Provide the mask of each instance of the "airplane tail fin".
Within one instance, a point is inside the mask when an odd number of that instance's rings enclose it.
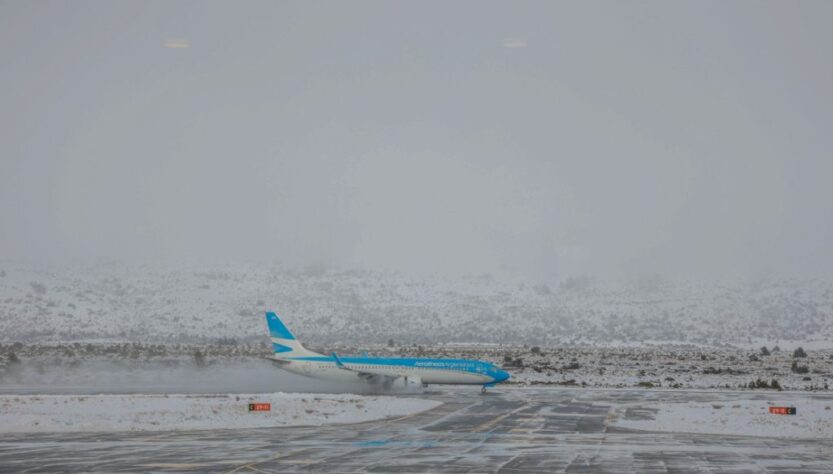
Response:
[[[307,350],[295,337],[292,333],[274,312],[266,312],[266,319],[272,343],[273,358],[278,359],[282,359],[300,356],[315,356],[320,354]]]

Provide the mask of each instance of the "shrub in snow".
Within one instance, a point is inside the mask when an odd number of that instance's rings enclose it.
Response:
[[[802,347],[798,347],[794,352],[793,356],[797,358],[806,358],[807,354]]]
[[[206,364],[205,357],[201,351],[200,350],[196,350],[193,355],[194,359],[194,364],[199,368],[203,368]]]
[[[791,370],[793,373],[804,374],[805,374],[809,372],[809,367],[805,365],[800,367],[796,361],[792,362]]]
[[[773,379],[770,383],[768,383],[760,378],[755,381],[749,383],[747,388],[754,389],[775,389],[780,391],[781,387],[778,381]]]

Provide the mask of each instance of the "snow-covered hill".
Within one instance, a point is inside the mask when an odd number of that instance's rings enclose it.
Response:
[[[546,346],[596,345],[603,346],[679,343],[702,345],[730,344],[755,346],[782,341],[800,341],[811,347],[833,347],[833,282],[820,280],[771,280],[750,282],[712,283],[670,281],[658,279],[629,283],[574,279],[555,284],[503,280],[487,275],[466,278],[410,277],[392,273],[331,270],[316,268],[298,270],[265,265],[240,265],[211,268],[173,268],[109,265],[62,267],[0,262],[0,342],[28,342],[106,340],[158,342],[255,341],[264,338],[263,310],[274,309],[283,315],[299,336],[311,345],[341,343],[353,345],[393,342],[398,345],[461,342],[532,344]]]

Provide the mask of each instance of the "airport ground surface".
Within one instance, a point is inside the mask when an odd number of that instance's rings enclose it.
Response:
[[[556,389],[495,389],[482,396],[476,388],[453,388],[430,392],[424,395],[445,402],[436,409],[407,417],[350,425],[191,432],[0,435],[0,472],[50,472],[57,471],[132,472],[172,471],[260,473],[309,472],[345,473],[368,472],[508,473],[555,472],[624,472],[647,473],[708,472],[833,472],[833,433],[829,439],[780,439],[763,437],[644,432],[617,428],[609,423],[612,410],[627,403],[626,417],[651,417],[653,403],[678,401],[729,402],[736,398],[783,399],[785,394],[763,393]]]

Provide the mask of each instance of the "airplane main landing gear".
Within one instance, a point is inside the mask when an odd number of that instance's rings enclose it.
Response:
[[[493,383],[484,383],[481,388],[481,394],[486,394],[487,388],[489,387],[493,387],[496,385]]]

